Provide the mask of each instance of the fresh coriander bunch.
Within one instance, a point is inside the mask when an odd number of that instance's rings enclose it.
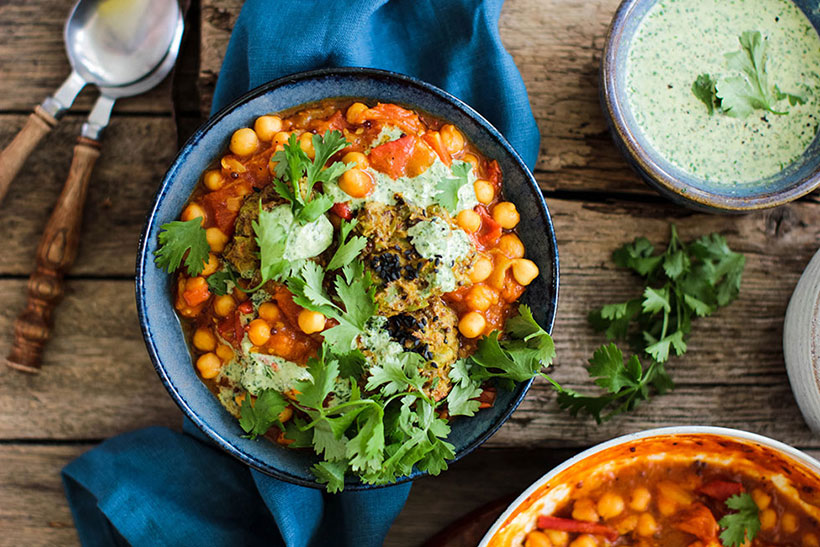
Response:
[[[675,387],[664,366],[673,351],[678,357],[687,351],[686,339],[690,333],[694,319],[711,315],[720,308],[728,305],[738,297],[746,257],[731,250],[723,237],[715,232],[686,244],[682,242],[673,223],[670,227],[670,239],[666,249],[658,254],[647,238],[640,237],[614,251],[611,258],[617,266],[631,270],[641,278],[645,285],[641,295],[626,301],[607,305],[589,314],[589,320],[594,329],[604,333],[608,340],[627,341],[634,353],[626,362],[622,352],[615,343],[601,346],[589,361],[588,371],[595,384],[607,391],[603,395],[589,396],[564,388],[548,377],[558,393],[558,404],[574,415],[583,412],[592,416],[600,423],[618,414],[632,410],[651,397],[652,389],[662,394]],[[641,363],[641,356],[650,359],[646,368]]]

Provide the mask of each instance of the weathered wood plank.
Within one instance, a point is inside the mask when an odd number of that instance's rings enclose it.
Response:
[[[85,209],[82,241],[72,275],[133,275],[138,238],[154,193],[177,150],[175,125],[170,117],[119,116],[113,120],[105,135],[101,156],[94,169]],[[48,135],[28,160],[0,207],[0,238],[4,243],[0,252],[0,275],[28,275],[34,263],[34,251],[43,229],[67,176],[76,139],[83,121],[81,117],[69,116]],[[25,117],[21,115],[0,115],[0,142],[7,142],[23,123]]]
[[[0,111],[27,111],[54,92],[69,74],[71,70],[65,51],[63,40],[63,29],[74,0],[11,0],[0,4],[0,72],[3,92],[0,96]],[[168,113],[172,112],[171,95],[172,78],[167,78],[160,86],[141,96],[118,101],[114,112],[137,112]],[[89,111],[98,93],[89,87],[78,98],[73,107],[74,111]],[[186,73],[186,77],[194,76]]]
[[[785,441],[805,444],[813,441],[791,397],[781,351],[782,318],[792,289],[820,239],[820,209],[808,203],[793,204],[774,212],[736,218],[731,230],[725,230],[721,217],[690,213],[665,204],[621,202],[586,204],[574,201],[550,200],[558,234],[562,266],[562,289],[555,333],[558,355],[556,379],[578,389],[591,389],[583,364],[604,339],[589,328],[585,315],[603,303],[623,301],[641,292],[637,281],[630,274],[614,269],[608,257],[611,250],[638,234],[648,234],[654,242],[666,241],[668,220],[676,221],[685,240],[716,229],[728,237],[731,246],[747,254],[748,263],[740,298],[732,306],[696,323],[686,357],[673,359],[668,368],[680,387],[676,392],[645,405],[629,417],[620,418],[603,427],[568,417],[557,409],[551,389],[540,380],[510,422],[489,442],[494,446],[583,446],[626,431],[661,425],[714,423],[769,433]],[[46,352],[43,373],[35,378],[0,371],[0,408],[7,419],[0,422],[0,438],[98,438],[155,421],[171,424],[178,416],[150,369],[136,322],[131,282],[125,281],[74,281],[69,283],[70,294],[58,310],[56,332]],[[0,353],[7,351],[13,318],[22,304],[24,280],[1,280],[0,298],[7,306],[0,314]]]
[[[79,544],[72,517],[66,501],[59,473],[63,466],[90,448],[91,445],[48,446],[44,445],[0,445],[0,460],[3,464],[0,468],[0,528],[3,532],[2,544],[7,545],[24,545],[33,547],[70,546]]]
[[[55,327],[45,352],[43,369],[39,375],[22,374],[3,366],[0,371],[0,439],[99,439],[136,428],[157,424],[179,427],[181,415],[160,383],[149,361],[137,321],[132,281],[84,281],[67,283],[65,299],[55,312]],[[0,300],[4,304],[0,316],[0,354],[6,356],[12,340],[12,324],[24,302],[25,281],[5,280],[0,283]]]

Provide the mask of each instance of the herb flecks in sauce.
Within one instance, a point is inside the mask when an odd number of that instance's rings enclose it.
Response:
[[[757,182],[782,171],[798,159],[815,137],[820,113],[820,36],[800,9],[790,0],[760,0],[753,3],[740,0],[659,0],[645,14],[630,42],[626,65],[626,92],[630,110],[640,131],[640,136],[675,168],[704,181],[732,186]],[[738,46],[738,33],[744,29],[757,29],[766,39],[766,71],[769,76],[765,100],[776,111],[789,111],[785,116],[758,109],[746,117],[710,114],[709,103],[714,111],[716,98],[729,93],[723,81],[729,74],[741,79],[738,93],[753,85],[745,73],[727,67],[726,52],[737,52],[737,63],[750,56]],[[693,90],[693,80],[699,75],[710,76],[696,80]],[[750,50],[759,57],[759,48]]]

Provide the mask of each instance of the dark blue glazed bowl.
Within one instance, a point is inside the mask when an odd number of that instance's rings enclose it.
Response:
[[[646,139],[637,123],[628,101],[626,79],[627,57],[631,41],[645,14],[659,0],[624,0],[616,11],[606,38],[600,72],[600,93],[603,110],[615,142],[630,164],[651,187],[674,202],[700,211],[742,213],[781,205],[803,196],[820,186],[820,137],[816,137],[800,159],[777,174],[753,183],[736,186],[706,181],[686,173],[661,156]],[[820,29],[820,15],[813,0],[792,0],[806,15],[814,27]]]
[[[267,441],[245,439],[236,419],[227,412],[196,374],[180,323],[171,303],[171,276],[156,267],[153,261],[161,225],[177,219],[204,170],[227,149],[231,135],[237,128],[251,126],[256,117],[328,98],[349,97],[402,104],[453,122],[486,156],[498,160],[503,173],[505,197],[516,203],[521,215],[519,234],[526,246],[528,255],[540,267],[541,275],[527,290],[523,301],[530,305],[538,322],[551,332],[556,312],[558,289],[558,256],[554,231],[547,206],[530,171],[503,136],[475,111],[453,96],[428,84],[399,74],[369,69],[347,68],[301,73],[274,81],[253,90],[219,112],[188,140],[165,175],[147,219],[140,243],[136,276],[136,294],[139,318],[150,357],[163,384],[187,417],[224,450],[254,468],[280,479],[307,486],[318,487],[309,469],[317,460],[312,451],[287,449]],[[449,440],[456,448],[456,459],[463,457],[489,438],[509,417],[526,394],[532,381],[518,384],[512,392],[500,392],[495,405],[471,418],[454,419]],[[346,485],[347,489],[373,488],[351,478]],[[417,478],[424,473],[415,471],[400,482]]]

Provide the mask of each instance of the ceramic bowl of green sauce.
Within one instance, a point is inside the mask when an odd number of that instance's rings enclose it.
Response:
[[[677,203],[710,212],[744,212],[781,205],[804,195],[820,186],[820,63],[820,11],[812,0],[624,0],[617,10],[607,35],[601,68],[601,102],[615,141],[630,163],[654,189]]]

